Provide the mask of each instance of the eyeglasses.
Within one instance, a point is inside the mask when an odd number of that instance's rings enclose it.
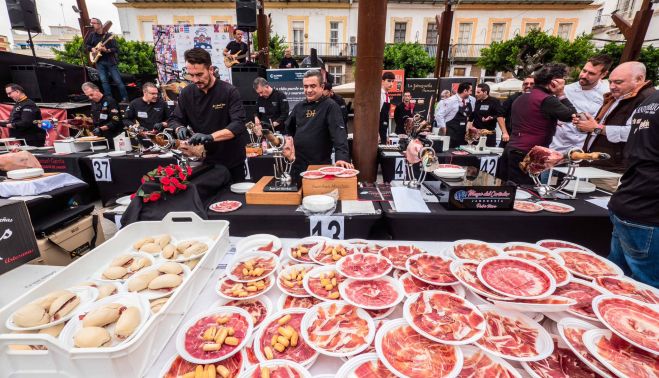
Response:
[[[7,96],[9,96],[13,93],[18,91],[11,89],[13,90],[11,90],[7,92],[6,91]]]

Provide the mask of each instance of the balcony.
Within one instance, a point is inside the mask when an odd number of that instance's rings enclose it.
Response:
[[[292,55],[297,59],[302,59],[310,54],[311,49],[315,48],[319,56],[323,58],[337,58],[350,59],[356,57],[357,53],[357,43],[337,43],[315,42],[296,43],[294,42],[285,42],[292,51]],[[454,44],[449,46],[449,58],[453,60],[464,61],[470,61],[477,60],[481,55],[481,50],[490,46],[487,44]],[[420,44],[431,58],[436,58],[437,46],[433,44]]]

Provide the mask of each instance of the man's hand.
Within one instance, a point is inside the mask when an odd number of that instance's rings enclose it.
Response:
[[[335,162],[335,166],[350,169],[354,169],[354,165],[348,162],[340,160],[339,160]]]
[[[109,130],[109,126],[103,125],[105,126],[101,126],[100,129],[100,130],[104,131],[108,131]]]
[[[8,128],[13,128],[13,125],[11,123],[7,123],[6,126]]]
[[[157,122],[159,123],[155,123],[153,127],[154,129],[155,130],[159,132],[163,131],[166,127],[166,122]]]
[[[189,144],[194,145],[203,145],[208,144],[213,142],[214,140],[213,136],[211,135],[200,133],[195,133],[188,141]]]
[[[510,139],[510,137],[508,133],[506,132],[504,133],[502,133],[502,135],[501,140],[505,142],[508,142]]]
[[[95,136],[101,136],[102,133],[100,128],[97,127],[93,129],[92,132]]]
[[[585,133],[592,132],[598,127],[598,123],[590,114],[586,113],[585,114],[586,119],[584,120],[580,118],[576,115],[573,115],[573,123],[578,130]]]
[[[176,128],[175,132],[176,136],[179,140],[185,140],[189,138],[191,136],[189,131],[186,127],[182,126],[179,126],[181,127]]]

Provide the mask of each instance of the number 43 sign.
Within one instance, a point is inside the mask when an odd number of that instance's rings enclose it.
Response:
[[[321,236],[340,240],[344,239],[344,216],[309,216],[310,230],[310,236]]]

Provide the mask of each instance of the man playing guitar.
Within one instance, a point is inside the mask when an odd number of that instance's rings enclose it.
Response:
[[[110,35],[104,27],[99,18],[91,18],[91,24],[93,28],[93,33],[90,33],[85,42],[85,47],[88,52],[99,52],[102,54],[96,63],[96,69],[98,70],[104,93],[109,96],[112,96],[111,88],[108,80],[110,75],[115,83],[119,88],[121,98],[121,102],[128,102],[128,95],[117,66],[118,62],[117,54],[119,50],[116,40],[112,39],[108,41]],[[96,49],[99,43],[105,42],[104,45]]]
[[[229,42],[223,52],[224,56],[227,57],[230,55],[236,55],[237,53],[236,60],[240,63],[245,63],[248,52],[248,45],[242,41],[244,33],[242,30],[234,29],[233,33],[234,37],[234,40]]]

